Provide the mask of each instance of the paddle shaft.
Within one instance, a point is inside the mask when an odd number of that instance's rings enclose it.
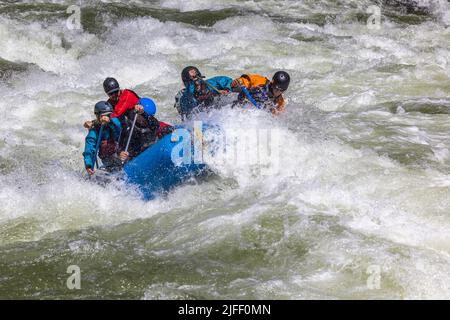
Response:
[[[131,129],[129,135],[126,146],[125,151],[126,153],[128,150],[131,139],[135,126],[137,118],[137,112],[134,117]]]
[[[250,94],[247,89],[246,87],[242,86],[241,85],[241,89],[244,93],[248,99],[253,105],[259,109],[261,109],[261,107],[259,105]]]
[[[218,94],[222,94],[221,91],[214,86],[209,83],[201,78],[199,79],[206,84],[208,86],[215,90]]]
[[[101,125],[99,132],[99,134],[96,146],[94,158],[96,160],[94,161],[98,169],[99,166],[98,163],[98,157],[97,157],[99,150],[100,145],[103,131],[104,127],[104,125]]]

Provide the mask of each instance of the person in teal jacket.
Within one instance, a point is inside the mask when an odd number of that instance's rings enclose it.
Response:
[[[117,154],[118,148],[118,142],[120,137],[121,125],[118,118],[110,118],[114,108],[109,102],[101,101],[95,105],[94,112],[97,118],[93,126],[89,131],[85,139],[85,148],[83,154],[84,162],[86,170],[89,175],[93,175],[95,171],[95,165],[97,161],[97,153],[103,164],[108,171],[112,171],[117,168],[121,167],[121,162]],[[99,142],[99,138],[101,132],[101,138]]]
[[[193,111],[201,112],[200,111],[208,110],[214,103],[217,96],[228,94],[231,90],[231,86],[232,78],[224,76],[218,76],[205,80],[204,79],[205,77],[200,73],[199,69],[193,66],[189,66],[184,68],[181,74],[181,77],[185,87],[175,96],[175,106],[184,121],[185,118],[189,118]]]

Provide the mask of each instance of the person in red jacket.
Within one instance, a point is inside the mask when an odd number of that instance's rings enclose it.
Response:
[[[140,98],[134,91],[127,89],[121,90],[118,82],[115,78],[107,77],[103,83],[103,87],[105,92],[109,97],[108,102],[114,107],[114,111],[111,117],[116,117],[120,119],[122,117],[129,111],[133,111],[138,102]]]
[[[118,82],[115,78],[109,77],[103,81],[103,86],[105,93],[109,96],[108,102],[113,106],[114,110],[112,114],[111,113],[111,118],[118,118],[122,124],[125,124],[126,120],[132,118],[132,113],[135,107],[138,102],[140,97],[132,90],[126,89],[121,90]],[[90,130],[94,125],[96,121],[86,121],[83,126]]]

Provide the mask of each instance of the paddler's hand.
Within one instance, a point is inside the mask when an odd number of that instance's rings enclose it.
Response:
[[[89,130],[93,128],[94,126],[94,121],[90,120],[89,120],[84,123],[84,127]]]
[[[122,151],[121,153],[120,151],[119,158],[122,162],[126,161],[129,155],[129,153],[124,151]]]
[[[145,111],[144,110],[143,106],[139,105],[136,105],[134,110],[135,110],[136,113],[141,114]]]
[[[227,90],[218,90],[218,93],[221,95],[225,95],[229,94],[229,91]]]
[[[95,170],[91,168],[86,168],[87,173],[91,176],[95,173]]]
[[[101,116],[99,120],[100,120],[100,122],[102,125],[107,124],[110,122],[110,117],[106,115],[102,116]]]

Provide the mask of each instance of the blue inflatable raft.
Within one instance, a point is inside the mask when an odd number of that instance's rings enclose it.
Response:
[[[166,192],[187,179],[193,176],[199,175],[205,171],[206,165],[194,160],[194,139],[192,139],[192,129],[188,129],[178,125],[174,133],[166,135],[135,158],[125,164],[123,170],[125,174],[126,181],[130,184],[137,186],[146,200],[153,199],[157,194]],[[183,158],[185,160],[180,163]]]

